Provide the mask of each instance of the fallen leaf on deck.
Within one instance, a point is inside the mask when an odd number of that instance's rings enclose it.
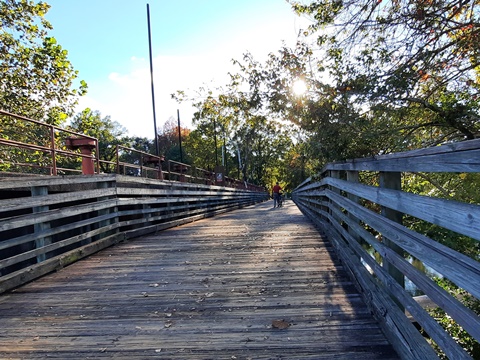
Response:
[[[273,320],[272,323],[272,327],[278,329],[286,329],[291,326],[290,325],[289,323],[283,320]]]

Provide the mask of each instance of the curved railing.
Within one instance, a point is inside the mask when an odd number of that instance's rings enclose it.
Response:
[[[82,173],[82,169],[62,165],[73,159],[90,162],[92,172],[100,173],[98,156],[99,152],[97,139],[92,137],[59,127],[0,110],[0,151],[2,155],[0,159],[0,166],[5,167],[0,169],[7,172],[27,174],[61,175],[71,173]],[[82,154],[72,142],[76,140],[83,141],[91,150],[89,154]]]
[[[0,110],[0,175],[8,175],[62,175],[79,174],[90,175],[104,173],[112,173],[163,180],[215,185],[245,189],[262,192],[266,191],[264,187],[251,184],[244,181],[222,176],[222,183],[217,181],[215,172],[167,159],[162,156],[155,155],[116,144],[114,158],[110,161],[100,159],[98,139],[66,129]]]
[[[200,184],[186,183],[112,174],[101,174],[86,176],[4,178],[0,182],[0,293],[16,287],[120,241],[215,215],[267,200],[269,194],[262,192]]]
[[[480,205],[458,202],[450,199],[419,195],[402,189],[402,177],[415,176],[424,179],[431,173],[448,173],[454,177],[464,177],[472,173],[480,173],[480,139],[419,150],[376,157],[328,164],[317,177],[308,179],[293,192],[293,199],[303,212],[319,225],[333,243],[344,264],[348,268],[399,354],[406,359],[421,359],[438,358],[430,345],[432,339],[450,359],[471,358],[462,347],[450,336],[405,287],[407,283],[426,295],[421,298],[428,301],[427,306],[440,308],[473,338],[480,342],[480,317],[469,308],[462,304],[461,299],[451,295],[433,281],[433,277],[448,279],[456,285],[464,295],[476,300],[480,299],[480,264],[478,254],[478,242],[480,238]],[[442,230],[438,234],[448,232],[452,238],[467,239],[477,245],[477,255],[468,256],[442,244],[440,239],[429,233],[420,233],[407,226],[407,219],[409,223],[417,221]],[[430,269],[435,275],[430,275],[414,266],[412,262],[419,262]],[[413,324],[420,324],[421,332]]]

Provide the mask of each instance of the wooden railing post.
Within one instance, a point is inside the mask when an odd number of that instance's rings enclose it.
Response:
[[[357,171],[346,171],[347,179],[347,181],[354,183],[359,183],[359,172]],[[363,243],[362,239],[361,238],[357,233],[355,230],[354,232],[350,226],[349,225],[348,230],[349,234],[359,243]],[[355,203],[359,203],[359,197],[356,195],[349,193],[348,192],[347,197],[348,199]],[[349,212],[348,215],[352,222],[359,223],[359,220]]]
[[[340,171],[336,170],[330,170],[329,173],[329,177],[337,179],[340,179]],[[335,193],[340,194],[340,189],[337,188],[332,186],[329,186],[330,190]],[[330,209],[330,215],[334,218],[336,222],[339,222],[340,221],[337,216],[336,217],[332,210],[333,209]],[[338,204],[337,206],[331,199],[330,202],[330,207],[332,208],[334,207],[338,208]]]
[[[110,181],[101,181],[97,183],[97,189],[108,189],[116,186],[116,182]],[[99,221],[96,228],[101,228],[105,226],[111,225],[119,221],[118,216],[116,216],[108,220]],[[97,215],[100,216],[106,215],[114,213],[118,213],[118,209],[116,206],[114,207],[98,210]],[[113,199],[116,197],[108,196],[97,197],[97,202]],[[106,236],[105,235],[99,235],[92,240],[94,241],[98,240]],[[118,228],[112,231],[109,231],[110,234],[119,232]],[[83,243],[86,244],[92,242],[91,240]]]
[[[379,184],[381,188],[385,188],[395,190],[401,190],[401,172],[380,172]],[[401,272],[395,267],[383,258],[383,266],[392,277],[403,287],[405,286],[405,278],[402,272]],[[403,213],[389,208],[382,205],[381,210],[381,215],[400,224],[404,223],[403,222]],[[387,238],[383,235],[383,240],[384,244],[390,248],[403,257],[404,253],[403,249],[392,241]]]
[[[31,189],[31,196],[43,196],[48,195],[48,186],[33,186]],[[51,237],[43,237],[35,240],[35,248],[38,249],[42,248],[47,245],[51,243]],[[37,221],[34,225],[34,232],[37,233],[50,228],[50,222],[43,222],[37,223]],[[45,206],[41,206],[33,207],[33,213],[45,212],[49,210],[49,206],[47,205]],[[46,253],[41,253],[36,256],[37,263],[39,263],[46,260]]]

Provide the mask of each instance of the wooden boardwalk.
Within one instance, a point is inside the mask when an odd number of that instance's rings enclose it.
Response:
[[[272,209],[272,201],[122,243],[8,293],[0,296],[0,359],[100,359],[292,359],[398,359],[341,266],[329,243],[325,241],[291,201],[284,208]]]

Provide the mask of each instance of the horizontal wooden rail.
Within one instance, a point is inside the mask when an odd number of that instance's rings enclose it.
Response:
[[[480,173],[480,139],[436,147],[375,157],[327,164],[321,173],[306,180],[293,192],[293,199],[303,212],[319,225],[335,245],[337,251],[382,325],[387,335],[401,357],[407,359],[422,359],[437,358],[437,354],[412,323],[412,317],[450,359],[471,359],[469,355],[412,296],[405,288],[405,280],[410,281],[437,306],[442,309],[474,339],[480,342],[480,317],[440,287],[432,277],[414,267],[408,259],[414,259],[429,267],[437,276],[446,278],[475,298],[480,300],[480,264],[478,257],[472,258],[441,244],[438,240],[414,231],[403,224],[403,218],[416,219],[453,232],[459,236],[467,237],[475,241],[480,241],[480,208],[478,204],[463,203],[448,199],[420,195],[403,191],[401,181],[404,173],[414,176],[429,173]],[[362,179],[368,179],[368,183],[362,183]]]
[[[166,181],[110,174],[105,175],[31,178],[1,178],[0,183],[0,293],[16,287],[120,241],[243,207],[268,199],[268,194],[263,192],[198,184]]]

